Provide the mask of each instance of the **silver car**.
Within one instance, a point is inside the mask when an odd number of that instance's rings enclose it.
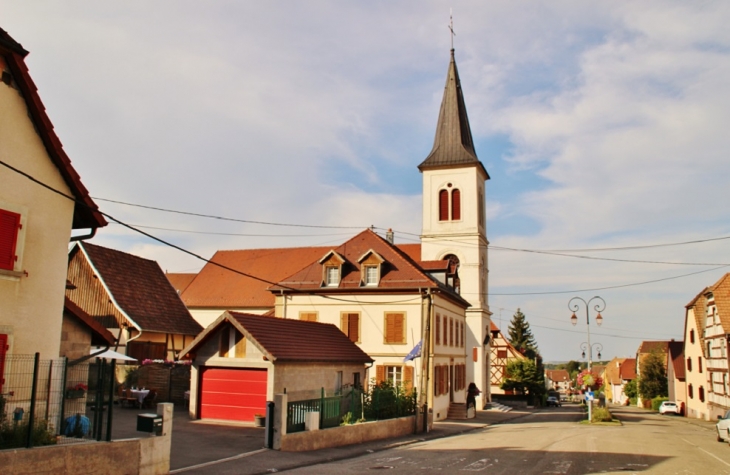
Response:
[[[717,441],[722,442],[726,441],[730,442],[730,410],[723,416],[718,416],[718,421],[716,425],[717,433]]]

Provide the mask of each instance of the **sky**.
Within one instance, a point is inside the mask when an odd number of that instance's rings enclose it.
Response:
[[[494,321],[505,331],[517,307],[526,315],[545,361],[579,360],[590,329],[591,342],[601,344],[603,358],[632,356],[642,340],[683,339],[685,304],[730,269],[730,196],[729,177],[730,123],[730,6],[727,2],[519,1],[277,1],[263,2],[166,0],[113,2],[0,0],[2,27],[31,52],[25,61],[67,154],[103,212],[208,259],[219,249],[339,244],[368,226],[395,231],[396,243],[417,242],[421,227],[421,176],[416,167],[430,152],[449,59],[449,13],[453,10],[455,52],[478,156],[492,177],[487,183],[490,306]],[[196,272],[203,262],[113,223],[101,230],[92,242],[155,260],[168,272]],[[603,298],[603,326],[596,326],[593,304],[588,315],[580,302],[578,326],[570,326],[570,298]],[[113,201],[234,219],[230,221],[146,209]]]

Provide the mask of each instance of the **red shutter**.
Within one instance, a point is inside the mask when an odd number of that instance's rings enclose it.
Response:
[[[461,209],[460,190],[454,189],[452,193],[452,213],[451,220],[461,220]]]
[[[0,393],[2,393],[3,386],[5,382],[4,373],[4,368],[7,348],[8,340],[8,334],[0,334]]]
[[[448,207],[448,190],[441,190],[439,193],[439,221],[445,221],[449,220]]]
[[[0,209],[0,269],[13,270],[17,258],[16,254],[17,238],[20,227],[20,214],[15,213],[5,210]]]

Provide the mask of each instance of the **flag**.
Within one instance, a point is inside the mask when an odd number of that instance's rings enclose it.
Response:
[[[421,356],[421,354],[422,340],[416,344],[416,345],[408,354],[403,360],[405,362],[413,360],[416,358]]]

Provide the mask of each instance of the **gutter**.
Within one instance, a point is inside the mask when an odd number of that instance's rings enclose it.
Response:
[[[96,228],[91,228],[91,229],[90,233],[85,235],[71,236],[69,240],[69,242],[73,242],[85,240],[90,239],[94,237],[98,229],[98,228],[94,227]]]

